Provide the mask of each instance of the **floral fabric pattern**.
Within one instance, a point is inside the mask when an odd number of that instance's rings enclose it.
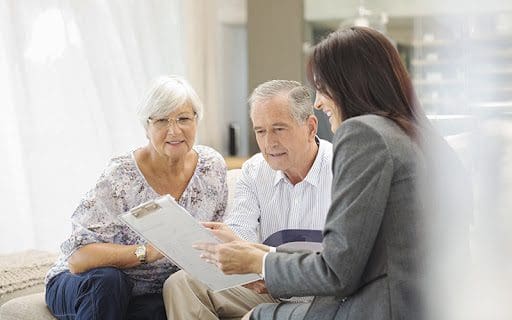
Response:
[[[142,203],[161,196],[152,189],[139,169],[136,163],[133,152],[128,154],[113,158],[100,177],[95,185],[84,197],[72,215],[72,234],[61,246],[61,254],[56,263],[49,271],[46,276],[46,282],[59,273],[69,270],[67,260],[76,250],[90,243],[111,243],[127,245],[141,244],[146,242],[122,222],[117,216]],[[193,146],[198,155],[198,162],[194,173],[178,203],[185,208],[199,221],[223,221],[228,193],[226,181],[226,165],[221,155],[211,148],[204,146]],[[163,283],[171,274],[180,269],[164,258],[154,262],[123,270],[131,279],[134,285],[132,294],[137,295],[161,292]]]

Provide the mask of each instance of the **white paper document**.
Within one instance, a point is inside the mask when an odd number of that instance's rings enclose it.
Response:
[[[206,262],[200,258],[200,252],[191,247],[194,243],[203,242],[219,243],[220,242],[209,230],[204,227],[170,196],[166,195],[142,204],[121,215],[120,218],[132,229],[154,246],[165,256],[183,270],[202,282],[215,291],[219,291],[261,279],[257,274],[235,275],[226,275],[214,265]]]

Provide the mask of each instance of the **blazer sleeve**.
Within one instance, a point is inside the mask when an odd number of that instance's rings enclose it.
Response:
[[[349,296],[361,286],[361,278],[377,236],[385,210],[393,174],[393,162],[386,144],[379,132],[367,124],[356,119],[349,119],[343,123],[334,136],[332,203],[327,216],[324,230],[323,251],[314,253],[269,253],[265,261],[265,283],[272,296],[279,297],[318,295],[321,296]]]

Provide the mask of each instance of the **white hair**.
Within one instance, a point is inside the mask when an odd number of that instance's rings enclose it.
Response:
[[[164,117],[176,109],[188,103],[190,103],[198,119],[201,119],[203,114],[203,105],[197,94],[187,81],[181,77],[172,75],[173,76],[162,76],[156,79],[147,93],[139,107],[138,116],[141,123],[146,130],[148,126],[148,120],[151,118],[157,118]]]
[[[296,81],[286,80],[272,80],[260,84],[252,93],[249,99],[250,113],[252,118],[252,112],[255,104],[263,103],[281,94],[287,94],[287,96],[290,108],[290,113],[297,122],[302,123],[312,115],[314,114],[313,105],[310,92],[307,88]]]

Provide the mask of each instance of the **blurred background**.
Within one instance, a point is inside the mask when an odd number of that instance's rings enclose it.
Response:
[[[56,251],[70,230],[69,218],[81,197],[94,183],[111,157],[146,144],[145,133],[135,117],[139,102],[153,78],[163,74],[180,74],[189,80],[205,104],[205,116],[200,125],[198,143],[212,146],[225,155],[230,167],[235,167],[257,151],[248,115],[247,96],[259,83],[272,79],[290,79],[305,82],[305,61],[312,47],[328,33],[350,25],[369,26],[380,30],[392,39],[410,73],[422,105],[431,120],[459,154],[472,181],[475,210],[467,215],[471,222],[471,262],[467,270],[471,280],[442,294],[447,302],[436,317],[447,319],[511,319],[512,251],[512,1],[498,0],[477,1],[433,0],[155,0],[64,1],[60,0],[27,1],[0,0],[0,168],[0,254],[29,249]],[[318,114],[320,121],[319,136],[330,140],[331,134],[323,114]],[[449,246],[453,239],[446,238],[446,249],[439,260],[459,248]]]

